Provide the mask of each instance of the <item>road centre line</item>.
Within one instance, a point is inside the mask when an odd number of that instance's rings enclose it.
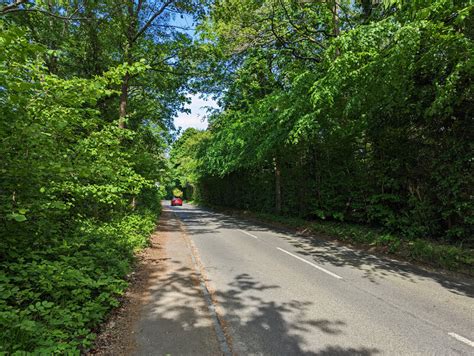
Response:
[[[249,233],[246,231],[239,229],[237,230],[247,235],[256,239],[258,239],[258,237],[250,233]]]
[[[447,334],[460,341],[472,347],[474,347],[474,342],[468,339],[453,332],[451,332]]]
[[[315,268],[338,279],[342,279],[344,278],[323,268],[298,256],[291,253],[281,248],[277,247],[277,249],[299,260],[310,265]]]

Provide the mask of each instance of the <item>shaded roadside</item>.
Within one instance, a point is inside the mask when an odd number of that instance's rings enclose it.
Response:
[[[369,253],[308,234],[278,228],[210,210],[185,205],[174,210],[182,221],[188,236],[194,243],[205,268],[205,275],[219,310],[228,326],[234,352],[241,354],[297,355],[330,354],[357,354],[372,355],[386,352],[392,354],[449,354],[456,350],[461,354],[467,354],[466,346],[453,339],[453,331],[472,340],[471,306],[472,280],[452,278],[420,268],[408,263],[375,256]],[[344,278],[340,282],[310,268],[293,257],[322,266]],[[285,250],[294,253],[291,259],[280,253]]]
[[[288,239],[295,246],[302,249],[299,254],[313,258],[316,263],[328,263],[338,266],[350,266],[364,271],[366,279],[373,280],[376,275],[380,276],[386,273],[394,273],[407,279],[411,275],[417,276],[421,279],[429,279],[433,280],[454,293],[471,297],[474,297],[474,287],[472,283],[472,277],[474,273],[474,269],[466,267],[451,270],[438,265],[434,256],[432,261],[410,257],[401,251],[391,251],[384,245],[368,241],[361,241],[355,238],[345,231],[341,231],[340,235],[322,230],[320,225],[314,222],[301,219],[214,206],[203,205],[194,203],[198,208],[223,214],[229,222],[233,219],[250,222],[264,229],[272,229],[293,236],[298,237],[299,241]],[[299,243],[304,242],[306,247]],[[468,254],[474,253],[466,250]]]
[[[164,209],[159,226],[151,238],[151,246],[141,253],[129,288],[120,307],[115,310],[96,341],[96,349],[90,354],[109,355],[162,355],[166,354],[179,355],[193,354],[208,355],[217,355],[221,353],[212,318],[200,286],[200,277],[194,266],[191,254],[177,220],[170,210]]]

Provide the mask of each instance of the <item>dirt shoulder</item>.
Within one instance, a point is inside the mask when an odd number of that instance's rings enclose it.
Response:
[[[96,341],[96,349],[89,354],[102,355],[162,355],[166,354],[179,355],[191,354],[210,355],[217,355],[221,354],[212,319],[204,296],[200,286],[200,274],[195,269],[190,249],[186,243],[184,233],[180,228],[179,222],[171,211],[165,208],[163,212],[157,229],[151,237],[151,245],[138,256],[138,262],[135,270],[131,277],[130,285],[119,307],[113,311],[107,323],[105,323]]]

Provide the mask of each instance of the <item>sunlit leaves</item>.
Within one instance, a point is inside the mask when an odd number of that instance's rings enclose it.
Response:
[[[466,175],[470,168],[472,129],[473,57],[472,34],[472,6],[469,1],[406,1],[358,2],[347,9],[342,1],[335,15],[328,3],[278,1],[240,2],[228,0],[217,6],[205,28],[212,40],[222,47],[219,56],[224,54],[226,89],[222,97],[222,112],[212,117],[205,151],[201,156],[201,180],[211,202],[243,207],[257,205],[272,209],[275,163],[280,161],[284,209],[291,215],[294,209],[312,216],[376,224],[403,232],[407,237],[428,236],[449,239],[469,239],[471,178]],[[305,196],[303,207],[296,197]],[[338,36],[333,30],[336,23],[339,27]],[[224,191],[229,197],[221,198]]]
[[[45,47],[28,40],[29,32],[11,24],[0,33],[0,135],[1,139],[0,152],[0,262],[0,353],[77,353],[80,348],[90,347],[95,335],[90,331],[99,323],[110,308],[117,305],[116,297],[123,291],[126,285],[122,278],[129,269],[134,251],[144,246],[148,235],[154,226],[160,198],[154,184],[162,178],[160,170],[165,164],[163,136],[151,126],[133,129],[119,129],[116,121],[103,116],[104,103],[110,103],[117,94],[117,85],[125,72],[140,76],[148,67],[142,62],[120,65],[99,76],[87,79],[71,75],[67,78],[50,73],[44,62]],[[132,206],[133,199],[138,200],[138,206]]]

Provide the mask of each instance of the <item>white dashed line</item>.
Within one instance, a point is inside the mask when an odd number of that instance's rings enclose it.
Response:
[[[317,269],[338,279],[343,279],[342,277],[327,270],[315,264],[304,259],[285,250],[281,248],[276,248],[279,250],[301,261],[308,264]]]
[[[458,340],[472,347],[474,347],[474,342],[468,339],[453,332],[451,332],[447,334]]]
[[[238,229],[238,231],[239,231],[247,235],[256,239],[258,239],[258,237],[254,235],[243,230]]]

